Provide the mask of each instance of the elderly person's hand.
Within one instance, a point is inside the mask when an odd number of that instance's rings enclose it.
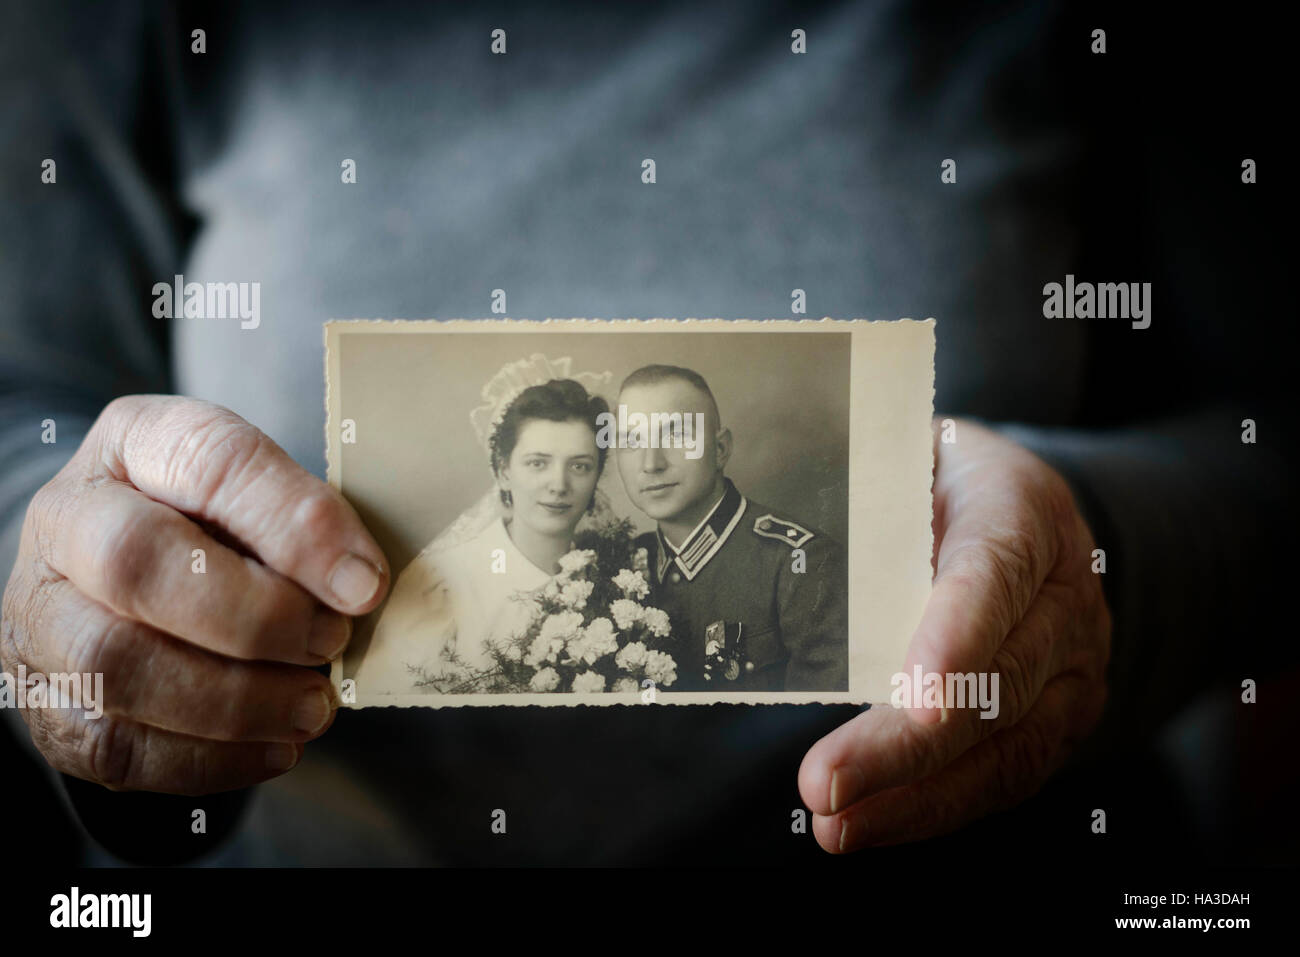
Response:
[[[996,719],[982,719],[977,709],[872,707],[816,743],[805,756],[798,775],[801,797],[814,813],[814,834],[824,850],[839,852],[916,840],[949,832],[981,816],[1012,806],[1033,795],[1100,718],[1106,697],[1105,667],[1109,657],[1111,622],[1099,575],[1092,571],[1093,538],[1064,479],[1030,451],[972,422],[957,420],[954,444],[938,443],[939,419],[935,419],[937,463],[934,486],[935,573],[933,592],[911,642],[904,670],[910,679],[917,664],[924,674],[997,673],[1000,707]]]
[[[309,474],[260,431],[227,409],[179,396],[128,396],[108,404],[69,463],[31,499],[16,559],[4,596],[0,656],[6,672],[103,673],[102,717],[71,708],[23,709],[35,745],[55,769],[109,787],[195,794],[238,788],[281,774],[299,761],[303,746],[331,724],[336,704],[329,681],[312,668],[339,656],[350,638],[350,615],[368,612],[380,602],[389,577],[385,557],[340,493]],[[202,574],[195,563],[193,549],[204,549]]]

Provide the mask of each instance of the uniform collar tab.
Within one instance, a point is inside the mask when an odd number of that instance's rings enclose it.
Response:
[[[736,527],[747,506],[747,501],[730,480],[724,478],[725,486],[724,495],[709,514],[678,549],[671,546],[664,537],[661,530],[656,530],[659,540],[659,558],[657,570],[661,581],[669,565],[676,565],[679,571],[689,580],[693,579],[717,553]]]

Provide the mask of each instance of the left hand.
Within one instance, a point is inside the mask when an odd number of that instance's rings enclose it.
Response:
[[[1033,795],[1100,718],[1106,698],[1105,671],[1110,649],[1111,621],[1099,575],[1091,572],[1093,539],[1064,479],[1043,461],[1011,441],[970,421],[957,420],[955,444],[939,444],[937,416],[933,527],[935,538],[933,591],[910,645],[904,671],[910,678],[917,663],[924,673],[998,673],[999,714],[989,721],[973,706],[945,711],[874,706],[814,744],[801,763],[798,779],[801,797],[814,814],[814,835],[823,849],[836,853],[917,840],[950,832],[981,816],[1013,806]]]

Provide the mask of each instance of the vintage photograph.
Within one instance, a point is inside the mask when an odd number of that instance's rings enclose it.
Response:
[[[386,603],[357,623],[353,643],[333,671],[344,704],[540,704],[816,700],[867,701],[890,662],[895,673],[924,601],[929,575],[929,491],[933,324],[912,322],[499,320],[473,322],[337,321],[327,324],[329,477],[366,521],[398,573]]]

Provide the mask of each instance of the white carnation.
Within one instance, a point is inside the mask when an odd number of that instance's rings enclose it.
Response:
[[[651,632],[658,637],[667,637],[671,630],[669,618],[666,612],[657,608],[645,608],[642,617],[642,621]]]
[[[643,607],[636,602],[626,599],[618,599],[610,604],[610,611],[619,629],[624,630],[630,629],[634,624],[640,620],[644,611]]]
[[[616,634],[613,624],[608,618],[602,617],[592,621],[584,630],[584,646],[588,663],[593,663],[602,656],[615,653],[618,649]]]
[[[554,668],[547,667],[536,672],[530,680],[529,685],[532,690],[538,692],[549,692],[555,690],[560,682],[560,676]]]
[[[605,691],[605,677],[596,672],[586,671],[576,676],[573,681],[573,692],[582,694],[587,693],[597,693]]]
[[[584,568],[595,559],[595,550],[573,550],[560,557],[559,562],[561,570],[560,574],[565,577],[570,576]]]
[[[566,611],[550,615],[543,624],[538,636],[533,640],[523,661],[531,667],[537,668],[544,663],[554,663],[568,640],[580,634],[582,627],[582,615],[576,612]]]
[[[615,663],[623,671],[634,671],[645,665],[647,658],[648,651],[643,642],[631,642],[618,651],[615,657]]]
[[[573,580],[566,583],[560,591],[560,601],[567,607],[573,609],[581,609],[585,607],[588,598],[594,588],[594,582],[582,580]]]
[[[631,677],[623,677],[616,680],[612,691],[619,693],[635,693],[640,690],[637,680]]]
[[[648,552],[646,548],[640,547],[635,550],[633,561],[633,570],[644,575],[648,573],[649,569],[648,558]]]
[[[649,585],[640,572],[626,569],[622,569],[613,579],[613,583],[624,592],[625,597],[633,599],[643,599],[649,595]]]
[[[660,687],[668,687],[676,680],[675,661],[670,655],[657,651],[649,651],[646,656],[645,667],[645,674]]]
[[[524,663],[530,667],[536,668],[545,663],[554,663],[559,653],[565,646],[563,639],[539,635],[532,642],[527,653],[524,657]]]
[[[581,633],[583,622],[583,617],[579,612],[569,610],[555,613],[549,616],[543,624],[539,634],[539,638],[553,639],[558,638],[563,642]]]

